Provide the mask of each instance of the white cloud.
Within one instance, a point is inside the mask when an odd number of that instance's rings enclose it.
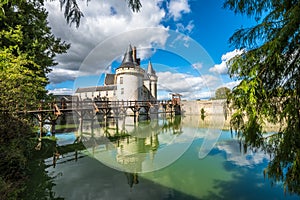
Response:
[[[176,30],[177,31],[184,34],[190,34],[194,28],[195,26],[192,20],[185,26],[183,26],[185,25],[181,23],[177,23],[176,26],[177,27]]]
[[[227,62],[232,58],[243,53],[245,51],[243,50],[239,50],[235,49],[234,51],[228,52],[225,54],[223,54],[221,58],[222,62],[219,64],[214,65],[214,67],[210,68],[209,71],[212,72],[220,74],[227,74],[228,72],[228,66]]]
[[[188,2],[188,0],[171,0],[168,6],[170,16],[175,20],[173,21],[177,21],[181,19],[183,13],[186,13],[184,14],[191,12],[190,6]]]
[[[180,43],[187,48],[189,48],[190,42],[192,41],[191,39],[188,35],[182,34],[178,34],[176,38],[171,42],[170,47],[176,48],[176,44]]]
[[[209,99],[214,96],[214,91],[203,91],[205,92],[200,92],[196,95],[194,99]]]
[[[74,93],[73,89],[67,88],[56,88],[52,90],[48,90],[49,95],[50,94],[57,95],[72,95]]]
[[[126,1],[111,0],[109,1],[90,1],[87,7],[85,1],[78,1],[80,7],[85,17],[82,18],[80,26],[78,29],[73,25],[71,26],[67,25],[62,12],[57,12],[60,6],[58,1],[48,1],[44,4],[49,14],[48,20],[54,34],[58,37],[72,45],[67,54],[57,56],[57,62],[60,64],[55,68],[63,70],[64,73],[57,73],[57,70],[52,72],[49,76],[51,81],[62,82],[68,80],[73,80],[78,74],[74,71],[78,71],[83,61],[94,49],[97,45],[106,44],[97,55],[92,58],[96,60],[85,61],[85,65],[90,64],[85,70],[94,73],[101,70],[109,65],[112,60],[119,56],[122,56],[129,43],[135,45],[139,48],[150,48],[154,45],[164,45],[168,36],[167,32],[168,28],[164,27],[161,23],[167,13],[163,8],[159,6],[159,1],[142,1],[143,6],[141,11],[137,13],[133,13],[127,6]],[[149,56],[149,52],[143,51],[144,54],[140,53],[141,58]],[[105,43],[109,38],[113,39]],[[146,30],[147,26],[150,30]]]
[[[240,85],[238,84],[242,81],[238,80],[236,81],[228,82],[222,85],[221,87],[226,87],[232,90],[235,86]]]
[[[220,81],[217,76],[209,75],[195,76],[190,74],[180,73],[179,72],[173,73],[168,71],[166,72],[158,72],[157,75],[159,80],[158,85],[158,90],[161,91],[165,91],[174,93],[178,93],[182,94],[184,98],[189,99],[210,98],[214,93],[215,88],[216,88],[220,85]],[[161,95],[161,97],[164,97],[164,95]]]
[[[217,64],[213,67],[208,70],[211,72],[213,72],[221,74],[227,74],[228,72],[228,67],[226,63],[227,62],[222,61],[221,64]]]
[[[241,153],[244,151],[240,146],[239,141],[235,140],[236,141],[228,141],[224,143],[218,143],[217,146],[218,149],[226,152],[226,159],[231,162],[239,166],[246,166],[253,167],[258,164],[260,164],[264,162],[269,160],[269,156],[262,151],[258,150],[257,152],[253,152],[249,149],[248,149],[246,154]]]
[[[192,63],[192,67],[198,70],[202,69],[203,67],[203,63],[198,62],[193,64]]]
[[[60,68],[55,68],[57,67],[53,68],[52,67],[52,72],[48,74],[49,81],[54,84],[62,82],[60,81],[64,79],[66,78],[64,77],[68,77],[68,80],[75,80],[79,75],[79,71],[72,70]]]

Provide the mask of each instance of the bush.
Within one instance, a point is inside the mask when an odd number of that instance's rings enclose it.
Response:
[[[32,132],[29,123],[22,119],[15,117],[10,114],[1,112],[0,115],[0,134],[1,132],[0,142],[0,199],[19,199],[20,194],[25,188],[25,183],[27,176],[27,170],[28,172],[27,164],[30,154],[30,142],[29,138]]]

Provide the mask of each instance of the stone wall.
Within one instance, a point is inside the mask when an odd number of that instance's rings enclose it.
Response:
[[[201,109],[203,108],[205,112],[206,115],[224,115],[226,111],[224,106],[226,102],[226,100],[199,100],[195,101],[183,101],[181,102],[182,110],[186,115],[200,115],[201,113]]]
[[[228,109],[225,104],[227,100],[202,100],[198,101],[183,101],[181,102],[181,106],[183,113],[190,121],[192,117],[189,119],[189,115],[198,115],[200,119],[198,127],[207,127],[205,128],[212,127],[218,127],[222,129],[229,129],[230,127],[230,122],[231,116],[233,113],[233,111]],[[281,125],[279,124],[273,124],[266,122],[263,126],[264,131],[270,132],[273,131],[278,131]],[[205,112],[205,118],[201,119],[201,109],[203,108]],[[196,126],[197,123],[192,123],[192,120],[190,124],[194,124]]]

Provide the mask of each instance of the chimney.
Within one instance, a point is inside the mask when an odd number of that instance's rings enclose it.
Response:
[[[137,58],[136,51],[136,47],[134,45],[133,50],[133,56],[132,54],[133,58],[133,62],[136,62],[137,64]]]

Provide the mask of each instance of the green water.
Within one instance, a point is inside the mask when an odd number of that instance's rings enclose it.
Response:
[[[271,186],[270,181],[263,178],[263,170],[268,164],[268,156],[261,152],[250,152],[246,154],[241,153],[238,141],[232,137],[230,131],[222,131],[215,144],[207,156],[202,159],[199,158],[199,152],[209,130],[201,127],[201,121],[192,122],[190,118],[183,118],[174,124],[174,119],[163,121],[159,120],[155,126],[152,123],[126,131],[132,136],[118,137],[113,142],[104,145],[97,140],[92,148],[87,145],[87,150],[66,153],[60,156],[54,168],[52,156],[43,160],[49,177],[47,191],[40,194],[35,194],[33,199],[42,199],[46,197],[50,199],[69,199],[73,200],[92,199],[221,199],[299,199],[299,196],[284,194],[281,183]],[[57,134],[58,144],[62,146],[72,143],[78,136],[78,132],[73,133]],[[45,177],[40,177],[36,175],[33,181],[37,184],[39,179],[46,181]],[[113,168],[120,169],[124,165],[128,172],[120,171]],[[98,136],[103,132],[98,131]]]

